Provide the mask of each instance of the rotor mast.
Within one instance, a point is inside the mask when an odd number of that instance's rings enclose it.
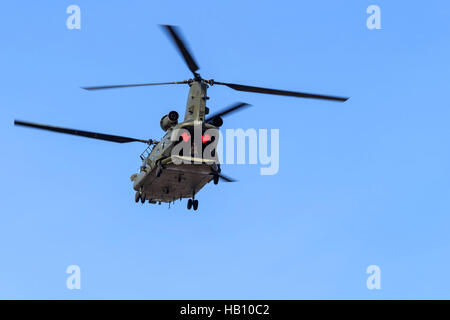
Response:
[[[205,118],[206,106],[206,100],[208,100],[207,93],[208,84],[202,79],[196,79],[189,83],[190,88],[186,105],[184,121],[199,121],[203,122]]]

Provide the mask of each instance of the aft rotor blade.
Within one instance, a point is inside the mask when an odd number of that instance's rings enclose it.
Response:
[[[222,174],[215,173],[214,175],[216,175],[223,180],[227,182],[235,182],[237,181],[233,179]]]
[[[96,86],[82,87],[82,89],[89,90],[94,90],[113,89],[119,88],[138,87],[148,86],[161,85],[180,84],[185,84],[189,82],[186,80],[187,81],[170,82],[156,83],[136,84],[115,85],[101,86]]]
[[[161,27],[165,30],[177,47],[180,53],[183,57],[188,67],[192,73],[196,76],[196,72],[199,68],[192,55],[187,48],[186,43],[186,41],[182,40],[182,38],[178,28],[174,26],[168,25],[161,25]]]
[[[119,143],[138,142],[148,143],[150,141],[145,140],[113,135],[99,133],[79,130],[72,129],[52,126],[34,123],[15,120],[14,123],[15,125],[28,127],[50,131],[68,134],[90,138],[102,140]]]
[[[221,111],[213,114],[214,115],[208,116],[205,120],[205,122],[209,122],[215,118],[217,117],[221,117],[233,112],[234,112],[243,108],[246,107],[250,106],[249,104],[240,102],[228,107]]]
[[[307,93],[290,91],[274,89],[237,84],[230,83],[218,82],[214,81],[214,84],[223,85],[227,86],[235,90],[249,92],[278,95],[284,96],[288,96],[306,98],[319,99],[336,101],[345,102],[350,98],[344,97],[332,96]]]

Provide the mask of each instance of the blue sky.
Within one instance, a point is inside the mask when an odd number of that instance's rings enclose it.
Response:
[[[2,144],[0,196],[0,298],[80,299],[110,298],[187,299],[282,299],[325,298],[338,299],[449,298],[450,151],[449,106],[450,6],[446,1],[418,2],[396,1],[207,1],[194,4],[186,1],[122,1],[5,1],[0,12],[0,32],[2,40],[0,88],[0,137]],[[14,127],[14,118],[140,138],[160,138],[159,118],[172,109],[183,113],[188,87],[174,86],[91,92],[81,90],[79,86],[185,80],[191,75],[158,24],[180,25],[205,78],[286,89],[351,96],[345,104],[237,92],[222,86],[209,89],[209,107],[214,111],[237,101],[252,103],[253,107],[226,119],[225,128],[275,128],[280,130],[280,171],[275,176],[261,176],[256,165],[228,165],[223,170],[240,182],[206,186],[199,195],[199,212],[187,211],[185,201],[172,207],[135,204],[129,176],[138,169],[142,143],[123,145]],[[81,290],[66,289],[66,267],[75,263],[81,267]],[[374,263],[381,268],[381,290],[367,290],[365,269]],[[73,3],[81,7],[81,30],[66,29],[66,8]],[[366,8],[372,4],[380,5],[382,30],[368,30]]]

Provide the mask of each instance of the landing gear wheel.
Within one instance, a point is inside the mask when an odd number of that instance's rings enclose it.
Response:
[[[213,179],[214,185],[217,185],[219,181],[219,176],[218,175],[214,175]]]
[[[143,204],[145,202],[146,198],[145,194],[143,192],[140,196],[141,203]]]
[[[193,200],[193,207],[194,211],[196,211],[198,207],[198,200]]]
[[[139,191],[137,191],[135,195],[135,201],[136,203],[139,202],[139,201],[141,197],[141,195]]]
[[[187,203],[187,209],[190,210],[191,209],[193,204],[193,200],[191,199],[189,199]]]

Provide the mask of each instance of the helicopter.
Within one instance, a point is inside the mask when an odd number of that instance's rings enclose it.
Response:
[[[224,124],[222,118],[251,105],[243,102],[236,103],[222,110],[210,115],[210,111],[206,104],[209,99],[207,95],[207,89],[216,85],[224,86],[239,91],[304,98],[328,100],[339,102],[345,102],[349,98],[334,96],[273,89],[204,79],[198,72],[199,67],[181,34],[178,27],[170,25],[160,25],[174,44],[183,58],[188,68],[193,74],[193,78],[183,81],[134,84],[81,87],[90,91],[99,90],[164,85],[184,84],[190,86],[183,121],[179,122],[179,114],[175,111],[171,111],[160,119],[160,127],[166,133],[159,141],[151,139],[139,139],[81,130],[53,126],[18,120],[13,121],[15,125],[79,136],[118,143],[140,142],[148,145],[140,157],[142,161],[139,173],[135,173],[130,177],[135,191],[135,202],[158,204],[164,202],[169,204],[179,199],[187,198],[187,209],[197,210],[199,202],[195,197],[202,188],[212,180],[215,185],[220,181],[234,182],[235,180],[221,173],[220,164],[215,150],[219,137],[218,130]]]

